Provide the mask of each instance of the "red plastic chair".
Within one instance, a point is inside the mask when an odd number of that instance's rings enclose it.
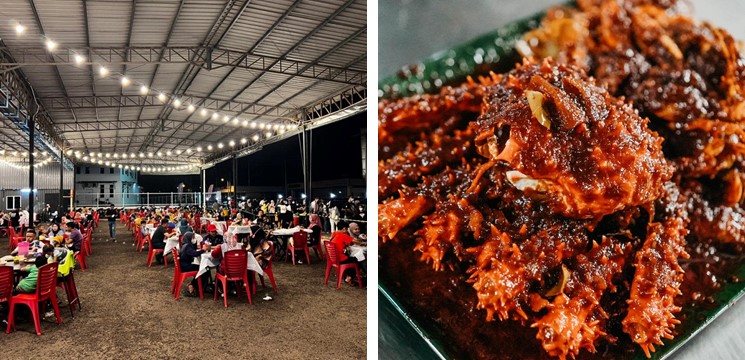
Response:
[[[322,233],[318,232],[318,237],[315,242],[315,245],[310,246],[314,251],[319,259],[321,261],[325,260],[323,253],[323,247],[322,243],[321,234]],[[314,236],[314,233],[309,235]]]
[[[84,234],[82,244],[82,248],[81,250],[85,251],[86,255],[86,256],[90,256],[92,253],[91,243],[92,231],[89,230]]]
[[[249,303],[252,304],[251,289],[248,279],[247,262],[247,252],[244,250],[231,250],[223,254],[223,259],[222,274],[218,272],[214,281],[222,283],[224,303],[226,309],[228,306],[228,300],[227,281],[242,281],[246,291]],[[215,286],[214,295],[214,300],[217,300],[217,286]],[[239,300],[241,294],[240,287],[239,285],[237,289]]]
[[[308,235],[309,234],[302,230],[293,234],[293,245],[288,244],[287,249],[288,253],[290,253],[292,257],[292,261],[293,265],[296,265],[295,260],[295,251],[304,251],[308,265],[310,265],[310,259],[309,252],[307,244]],[[289,256],[285,256],[286,260],[290,260]]]
[[[85,272],[88,267],[87,260],[87,254],[86,256],[84,249],[80,249],[82,250],[74,253],[74,257],[77,263],[79,264],[82,271]]]
[[[157,253],[160,253],[165,255],[164,253],[164,249],[154,249],[151,243],[148,247],[148,260],[147,264],[149,269],[151,267]],[[164,265],[167,269],[168,263],[167,258],[163,255]],[[149,239],[149,236],[146,237]]]
[[[11,250],[11,251],[17,247],[19,242],[23,241],[26,238],[22,236],[12,236],[11,238],[10,236],[9,250]]]
[[[181,288],[185,279],[189,277],[196,277],[198,271],[182,272],[180,266],[178,251],[174,248],[172,250],[172,254],[174,262],[174,267],[175,269],[173,282],[172,287],[170,292],[174,294],[174,298],[177,302],[180,292]],[[204,299],[203,293],[202,282],[202,278],[197,278],[199,290],[200,299]]]
[[[39,308],[38,304],[41,304],[41,311],[44,312],[46,307],[46,301],[48,300],[52,303],[57,321],[57,324],[61,324],[60,310],[57,301],[56,290],[57,272],[58,264],[55,262],[45,265],[38,269],[37,291],[32,294],[20,294],[11,297],[6,333],[10,333],[11,329],[15,329],[14,318],[14,312],[16,304],[23,304],[30,308],[33,317],[37,335],[41,336],[41,326]]]
[[[77,291],[76,285],[74,279],[74,268],[72,268],[70,272],[67,276],[61,277],[58,278],[57,286],[62,287],[65,291],[71,315],[74,319],[74,313],[73,311],[77,302],[78,307],[79,311],[82,307]]]
[[[0,268],[0,303],[9,302],[12,295],[12,291],[14,282],[14,272],[12,267],[4,266]]]
[[[140,235],[139,241],[137,245],[138,251],[138,252],[142,252],[145,245],[146,244],[148,244],[148,248],[152,247],[151,246],[151,241],[149,233],[148,235]]]
[[[326,241],[324,244],[326,251],[326,256],[327,264],[324,284],[327,286],[332,267],[336,267],[337,285],[337,289],[341,288],[342,276],[345,271],[349,269],[354,269],[358,282],[360,288],[362,288],[362,283],[358,265],[356,263],[344,264],[340,264],[340,263],[335,244],[330,241]]]
[[[274,257],[274,244],[270,241],[270,251],[273,255],[268,261],[268,265],[266,269],[263,269],[264,273],[266,274],[270,281],[272,285],[274,292],[278,292],[278,288],[275,281],[273,274],[272,268],[272,264]],[[259,280],[261,281],[262,287],[265,287],[265,284],[263,276],[259,276]],[[256,292],[255,287],[256,289],[256,281],[253,285],[254,287],[254,293]],[[259,274],[253,273],[257,275]]]

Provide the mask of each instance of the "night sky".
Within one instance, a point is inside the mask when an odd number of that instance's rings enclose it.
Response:
[[[366,126],[366,113],[362,113],[340,121],[312,130],[312,177],[314,181],[351,178],[362,179],[361,140],[361,132]],[[237,160],[239,186],[250,185],[258,186],[283,186],[286,178],[288,183],[303,183],[299,136],[296,136],[265,146],[258,152]],[[183,181],[191,191],[201,191],[200,175],[174,176],[140,175],[139,184],[148,192],[175,192],[178,184]],[[219,179],[232,180],[231,161],[227,160],[207,170],[206,174],[207,186],[214,183],[216,188],[224,186]]]

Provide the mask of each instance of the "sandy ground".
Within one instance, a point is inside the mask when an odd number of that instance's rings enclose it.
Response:
[[[17,323],[17,331],[8,334],[0,331],[0,359],[54,358],[179,359],[358,359],[366,357],[366,291],[343,284],[341,291],[323,284],[325,262],[318,261],[311,249],[312,266],[275,262],[273,268],[279,291],[276,295],[266,279],[267,288],[258,287],[251,306],[245,298],[229,297],[229,307],[225,310],[221,298],[214,302],[211,295],[206,299],[180,297],[176,302],[169,291],[173,277],[173,265],[146,267],[146,252],[136,253],[131,244],[131,234],[119,223],[116,243],[104,241],[108,232],[106,224],[102,221],[92,240],[93,255],[87,259],[91,268],[85,272],[78,270],[74,273],[83,308],[72,318],[67,307],[60,308],[63,322],[60,326],[49,320],[42,321],[42,336],[36,336],[32,322]],[[261,300],[267,293],[274,298],[270,301]],[[64,298],[64,292],[60,288],[56,294]]]

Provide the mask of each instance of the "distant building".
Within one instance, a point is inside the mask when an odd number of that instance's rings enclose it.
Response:
[[[104,166],[78,165],[75,170],[76,174],[75,191],[75,207],[94,206],[104,206],[112,203],[117,206],[136,205],[140,203],[139,198],[140,189],[137,184],[138,176],[137,172],[133,170],[108,167]]]

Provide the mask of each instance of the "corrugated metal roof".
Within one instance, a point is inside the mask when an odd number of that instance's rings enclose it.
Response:
[[[302,114],[304,109],[350,88],[354,84],[322,79],[330,75],[351,71],[358,76],[358,86],[364,86],[366,63],[366,0],[141,0],[137,1],[77,0],[0,0],[0,7],[8,22],[0,27],[0,37],[46,106],[54,122],[60,125],[74,123],[86,124],[86,131],[67,131],[59,133],[75,150],[103,152],[153,152],[180,149],[227,139],[226,133],[236,137],[251,136],[264,130],[244,126],[243,120],[260,119],[271,124],[286,124],[288,116]],[[90,60],[90,46],[99,54],[107,54],[106,67],[113,73],[106,78],[98,74],[99,66],[88,63],[78,66],[63,58],[70,51],[79,52]],[[192,98],[198,107],[208,103],[210,113],[204,117],[199,110],[189,114],[184,104],[178,111],[168,106],[171,94]],[[209,46],[216,53],[229,49],[232,66],[215,65],[210,69],[207,61],[210,56],[201,46]],[[47,37],[59,43],[53,57],[46,55],[42,38],[42,27]],[[214,110],[232,117],[240,115],[238,124],[212,119],[210,115]],[[124,73],[135,83],[124,89],[119,82],[118,73]],[[170,95],[165,104],[152,98],[156,90]],[[22,36],[15,35],[14,27],[19,21],[26,29]],[[152,89],[147,96],[140,95],[140,84],[146,84]],[[0,136],[20,136],[16,131],[2,130]],[[117,130],[112,124],[128,120],[128,125]],[[164,129],[157,125],[158,119],[172,125]],[[243,63],[236,64],[241,54],[249,56]],[[210,153],[204,152],[190,158],[209,157]],[[233,127],[228,131],[216,131],[221,127]],[[301,76],[297,73],[302,69],[311,69]],[[277,58],[283,58],[282,65],[276,64]],[[321,76],[312,79],[313,70]],[[147,127],[132,127],[147,122]],[[126,105],[117,105],[117,98]],[[17,145],[0,145],[11,148]]]

